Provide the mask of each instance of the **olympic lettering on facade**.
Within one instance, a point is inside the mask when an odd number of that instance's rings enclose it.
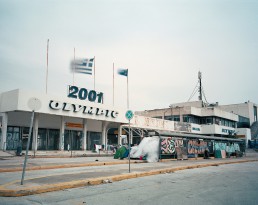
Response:
[[[74,113],[80,112],[83,114],[93,115],[100,116],[110,117],[115,118],[117,117],[119,113],[116,111],[112,110],[108,110],[95,107],[90,106],[86,106],[75,104],[63,102],[56,101],[54,100],[50,100],[49,105],[50,108],[54,110],[58,110],[69,111],[76,112]]]

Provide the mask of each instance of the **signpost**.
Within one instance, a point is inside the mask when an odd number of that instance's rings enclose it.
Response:
[[[129,122],[129,144],[128,142],[129,148],[128,146],[129,152],[129,174],[130,172],[130,156],[131,142],[131,134],[130,125],[130,121],[133,117],[134,115],[132,111],[130,110],[128,110],[125,115],[126,119],[127,118]]]
[[[23,168],[21,181],[21,185],[23,185],[25,175],[27,160],[28,156],[28,152],[30,144],[31,138],[31,134],[33,126],[34,116],[35,111],[39,110],[41,107],[41,103],[39,99],[35,98],[30,98],[28,102],[28,106],[32,111],[31,121],[30,126],[28,139],[27,144],[25,157],[24,162]]]

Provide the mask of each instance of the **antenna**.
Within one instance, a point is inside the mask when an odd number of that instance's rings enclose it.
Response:
[[[199,100],[202,101],[202,80],[201,82],[202,78],[202,74],[199,70],[198,74],[199,84]]]
[[[202,101],[203,106],[205,105],[203,101],[203,98],[208,105],[208,102],[205,95],[204,90],[202,86],[202,74],[199,70],[198,75],[198,81],[191,96],[190,97],[187,102],[189,102],[194,95],[198,92],[199,92],[198,100],[201,101]]]

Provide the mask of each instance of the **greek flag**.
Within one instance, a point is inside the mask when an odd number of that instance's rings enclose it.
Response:
[[[89,58],[85,59],[78,59],[74,60],[72,64],[73,65],[72,67],[72,71],[74,68],[74,72],[85,74],[92,75],[92,73],[94,62],[94,58]]]
[[[128,69],[125,69],[119,68],[117,71],[119,75],[122,75],[127,77],[128,75]]]

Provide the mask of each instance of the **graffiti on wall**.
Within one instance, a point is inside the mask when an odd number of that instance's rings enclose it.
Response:
[[[188,143],[188,154],[203,154],[205,150],[206,149],[208,148],[207,143],[208,142],[196,140],[189,140]]]
[[[181,139],[175,139],[175,146],[176,148],[180,148],[183,147],[183,140]]]
[[[186,143],[185,145],[183,139],[176,139],[175,142],[175,146],[177,157],[177,159],[185,159],[189,158],[187,156],[187,152]]]
[[[187,154],[204,154],[204,152],[208,147],[209,152],[213,152],[213,143],[211,142],[206,142],[202,140],[188,140],[186,144],[184,144],[184,140],[179,138],[175,138],[170,137],[166,138],[161,139],[161,154],[177,154],[179,158],[186,158],[187,156]]]
[[[175,141],[170,137],[166,138],[163,138],[161,141],[161,153],[164,154],[171,154],[175,153]]]
[[[181,150],[183,147],[183,140],[181,139],[174,139],[171,137],[167,137],[169,138],[163,138],[161,141],[161,153],[164,154],[173,154],[179,150]]]
[[[215,150],[226,150],[226,143],[219,142],[215,142],[214,145]]]

